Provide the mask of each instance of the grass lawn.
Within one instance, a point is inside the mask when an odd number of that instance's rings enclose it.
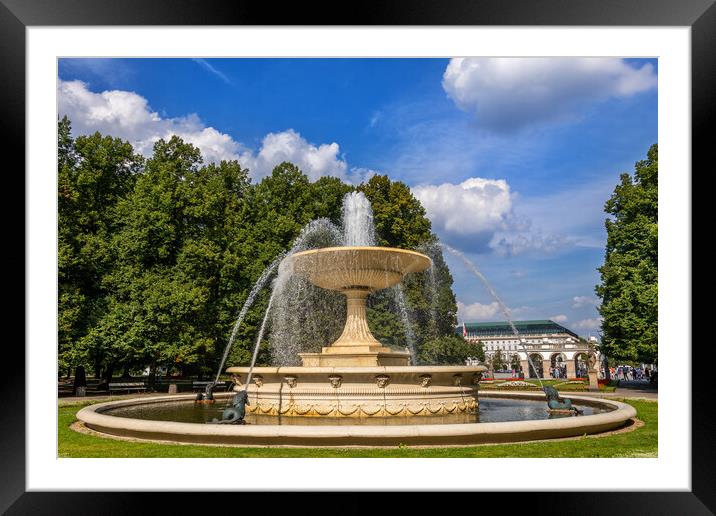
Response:
[[[257,447],[249,448],[133,442],[97,437],[72,430],[70,426],[76,419],[75,415],[80,408],[97,402],[82,402],[58,407],[58,457],[148,458],[167,457],[302,457],[440,457],[444,458],[475,457],[586,457],[590,458],[605,457],[656,457],[658,448],[658,405],[657,401],[633,400],[619,400],[627,402],[636,408],[638,418],[644,422],[644,426],[628,432],[601,437],[584,436],[573,440],[549,441],[532,443],[457,447],[413,448],[401,446],[390,448],[359,449],[343,448],[287,448]]]

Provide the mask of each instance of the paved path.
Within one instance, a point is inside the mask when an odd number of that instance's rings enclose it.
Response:
[[[614,392],[585,392],[584,394],[586,395],[602,397],[623,398],[642,399],[658,399],[658,387],[648,383],[649,382],[635,381],[627,381],[621,380],[619,385]]]

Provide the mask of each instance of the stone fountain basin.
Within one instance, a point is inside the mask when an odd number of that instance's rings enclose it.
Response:
[[[592,415],[554,419],[483,423],[388,426],[353,425],[340,426],[276,425],[216,425],[133,419],[105,414],[114,408],[192,400],[194,395],[160,396],[108,402],[85,407],[78,412],[77,417],[88,428],[108,435],[148,440],[244,446],[305,446],[328,447],[417,445],[463,445],[528,441],[572,437],[603,432],[620,428],[636,416],[636,410],[630,405],[616,401],[579,396],[569,396],[575,403],[603,408],[610,411]],[[480,397],[543,400],[543,393],[516,393],[482,394]],[[216,395],[220,398],[228,395]]]
[[[382,247],[330,247],[301,252],[293,255],[290,262],[294,273],[304,275],[315,285],[326,289],[339,291],[355,288],[378,290],[390,287],[400,282],[406,274],[426,270],[433,264],[430,258],[418,252],[402,249]]]
[[[477,410],[478,402],[477,398],[479,381],[486,368],[482,366],[394,366],[348,367],[303,367],[254,367],[248,390],[250,405],[246,407],[248,413],[259,415],[284,416],[358,418],[385,417],[442,416],[464,413],[473,413]],[[226,371],[234,376],[238,384],[235,390],[242,390],[249,373],[249,367],[230,367]]]

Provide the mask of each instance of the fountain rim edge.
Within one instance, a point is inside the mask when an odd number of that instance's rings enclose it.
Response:
[[[379,251],[384,252],[388,251],[394,253],[401,253],[418,257],[425,258],[432,264],[433,260],[428,256],[417,251],[406,249],[382,246],[333,246],[329,247],[324,247],[297,252],[290,255],[289,260],[299,256],[303,256],[311,254],[317,254],[323,252],[346,252],[359,250],[372,252]]]
[[[270,425],[209,425],[202,423],[191,423],[133,419],[105,414],[110,408],[166,402],[190,401],[194,395],[165,396],[116,400],[83,407],[76,415],[77,419],[91,428],[100,432],[117,435],[140,433],[146,439],[146,434],[160,435],[189,436],[217,437],[222,436],[273,438],[296,437],[319,441],[334,438],[372,439],[376,438],[399,437],[411,440],[420,437],[428,438],[475,437],[491,434],[514,437],[518,433],[531,435],[539,440],[581,435],[583,430],[607,426],[615,428],[636,416],[636,409],[629,404],[611,399],[595,398],[587,396],[574,396],[575,401],[590,401],[614,407],[612,411],[573,418],[562,418],[550,420],[534,420],[434,425],[407,425],[394,427],[351,425],[340,426]],[[535,434],[551,431],[562,434],[566,431],[568,435],[539,436]],[[531,397],[524,393],[503,393],[509,397]],[[532,439],[516,439],[507,443]],[[534,392],[534,398],[543,396]]]

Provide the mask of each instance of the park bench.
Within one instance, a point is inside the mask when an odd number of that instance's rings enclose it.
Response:
[[[210,381],[194,381],[192,385],[194,391],[196,392],[200,391],[204,391],[208,385],[214,383]],[[215,386],[213,390],[215,391],[226,390],[227,387],[226,382],[218,382]]]
[[[146,387],[144,382],[114,382],[108,384],[110,394],[117,391],[120,391],[129,393],[133,391],[140,392],[146,391]]]

